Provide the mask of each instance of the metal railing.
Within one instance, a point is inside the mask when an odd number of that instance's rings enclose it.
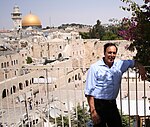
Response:
[[[117,99],[118,103],[118,108],[120,109],[122,117],[124,115],[128,116],[128,126],[131,127],[144,127],[148,125],[149,125],[150,121],[149,122],[150,110],[150,82],[148,81],[142,81],[139,76],[138,72],[137,72],[134,70],[129,70],[123,75],[120,93]]]
[[[88,111],[88,106],[87,101],[84,95],[84,89],[86,76],[88,68],[82,68],[78,67],[74,68],[68,67],[60,67],[46,66],[42,67],[35,67],[16,69],[0,69],[0,91],[1,95],[0,100],[0,127],[6,126],[13,127],[22,127],[26,126],[33,127],[50,127],[59,126],[63,127],[67,126],[72,127],[88,126],[90,115]],[[150,109],[150,83],[147,81],[143,81],[138,77],[138,73],[133,70],[129,70],[123,75],[121,89],[117,99],[117,104],[119,109],[122,116],[126,116],[127,121],[125,126],[131,127],[129,126],[141,127],[145,126],[149,124]]]

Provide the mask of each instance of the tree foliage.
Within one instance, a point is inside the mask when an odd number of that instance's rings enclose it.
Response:
[[[79,32],[79,33],[83,39],[90,39],[89,34],[88,32]]]
[[[150,35],[149,37],[150,31],[150,0],[144,0],[146,1],[142,3],[144,4],[140,6],[136,3],[131,0],[120,0],[127,3],[128,7],[122,7],[123,10],[130,11],[132,12],[132,16],[130,19],[126,18],[125,17],[122,21],[122,28],[124,28],[120,31],[120,35],[121,35],[127,40],[133,41],[132,42],[130,46],[129,45],[129,50],[134,51],[136,48],[137,52],[137,53],[134,59],[135,59],[143,64],[143,65],[148,66],[150,65],[150,54],[149,56],[150,50]],[[146,69],[148,70],[148,73],[150,73],[150,69]]]
[[[118,30],[120,30],[120,26],[122,25],[120,25],[118,20],[114,19],[110,19],[111,24],[103,25],[102,25],[100,20],[97,20],[96,24],[89,30],[90,31],[86,33],[84,32],[85,33],[81,32],[79,33],[83,39],[93,39],[108,40],[119,40],[123,38],[118,34]]]
[[[77,106],[77,113],[76,115],[76,110],[74,107],[74,113],[72,117],[73,120],[72,123],[77,125],[79,127],[86,127],[86,123],[90,120],[90,117],[89,112],[88,112],[86,107],[83,108],[82,105],[81,107],[79,103]],[[75,117],[77,116],[77,121],[75,121]]]
[[[127,115],[123,115],[121,116],[122,120],[122,126],[125,127],[133,126],[133,118]],[[129,119],[130,117],[130,121],[129,123]]]
[[[97,20],[97,22],[89,32],[90,38],[96,38],[101,40],[105,32],[104,26],[102,26],[100,20]]]
[[[90,120],[90,116],[88,111],[86,107],[83,108],[79,103],[77,106],[77,108],[73,108],[73,109],[71,113],[71,126],[74,127],[86,127],[86,123]],[[66,127],[70,126],[69,125],[69,123],[68,116],[63,116],[63,125]],[[62,125],[62,116],[61,116],[57,118],[57,125],[61,127]],[[54,123],[54,120],[53,121]]]
[[[33,62],[31,57],[27,57],[26,61],[28,65],[29,64]]]

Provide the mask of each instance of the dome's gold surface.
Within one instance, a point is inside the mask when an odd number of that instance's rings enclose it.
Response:
[[[30,13],[30,14],[27,15],[23,17],[22,22],[22,26],[41,26],[41,22],[39,18],[37,16]]]

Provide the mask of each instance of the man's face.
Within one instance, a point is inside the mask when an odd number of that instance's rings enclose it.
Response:
[[[104,53],[105,57],[104,60],[106,64],[110,67],[111,67],[115,59],[117,53],[116,48],[115,46],[110,46],[108,47],[107,48],[105,54]]]

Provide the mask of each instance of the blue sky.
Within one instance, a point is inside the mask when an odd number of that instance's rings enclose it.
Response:
[[[119,7],[126,4],[124,3],[119,0],[0,0],[0,29],[9,29],[13,28],[13,23],[11,17],[11,13],[13,10],[14,5],[18,5],[22,13],[22,17],[30,13],[34,14],[40,18],[43,27],[50,26],[60,26],[61,24],[72,23],[76,23],[90,25],[94,25],[98,19],[103,23],[101,24],[109,23],[108,20],[112,18],[119,19],[123,18],[124,17],[130,17],[131,13],[124,11]],[[143,3],[143,0],[134,0],[139,4]]]

